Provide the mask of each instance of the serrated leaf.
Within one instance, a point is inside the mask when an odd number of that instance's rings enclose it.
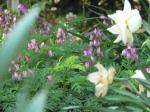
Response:
[[[61,61],[56,65],[55,69],[60,70],[65,69],[63,68],[72,69],[77,69],[83,71],[85,71],[85,67],[82,65],[83,64],[79,62],[79,57],[77,56],[71,56],[69,57],[63,61]]]

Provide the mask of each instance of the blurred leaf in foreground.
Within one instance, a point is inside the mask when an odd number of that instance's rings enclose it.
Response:
[[[17,111],[15,112],[44,112],[44,106],[46,102],[46,91],[43,91],[39,93],[35,96],[34,97],[29,104],[29,100],[26,98],[26,94],[21,94],[18,96],[17,107]]]
[[[8,39],[5,43],[1,49],[0,58],[0,76],[1,78],[3,74],[4,75],[6,71],[7,71],[11,61],[15,58],[16,55],[17,57],[17,54],[25,44],[26,43],[28,34],[31,29],[33,24],[38,16],[39,13],[41,9],[40,5],[37,5],[34,7],[30,10],[29,9],[29,13],[28,13],[18,22],[13,30],[10,34]]]

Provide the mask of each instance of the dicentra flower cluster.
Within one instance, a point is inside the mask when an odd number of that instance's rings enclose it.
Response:
[[[16,15],[7,10],[0,10],[1,15],[0,16],[0,31],[3,32],[3,36],[6,36],[7,38],[7,34],[11,29],[10,28],[15,24],[17,19]]]
[[[94,64],[95,61],[94,56],[94,51],[96,51],[96,56],[99,56],[97,57],[102,56],[103,56],[103,53],[100,47],[100,43],[102,38],[100,37],[102,37],[101,33],[98,29],[94,28],[96,29],[90,34],[90,41],[88,47],[88,48],[83,51],[83,56],[90,58],[89,59],[89,61],[85,62],[84,63],[84,64],[87,69],[90,65]]]
[[[134,61],[138,58],[137,51],[138,50],[130,45],[128,45],[127,48],[126,48],[122,51],[122,55],[126,57],[126,58],[131,60]]]
[[[60,28],[59,27],[56,35],[56,37],[57,41],[56,39],[57,43],[59,43],[61,44],[65,42],[68,37],[67,31],[66,33],[64,30],[65,29]]]
[[[28,12],[28,9],[26,5],[24,4],[19,4],[18,7],[18,12],[19,10],[20,14],[24,14],[23,15]]]

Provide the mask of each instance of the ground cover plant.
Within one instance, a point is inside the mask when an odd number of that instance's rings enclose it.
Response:
[[[3,112],[94,112],[150,112],[150,38],[150,1],[148,0],[131,1],[127,0],[120,1],[116,0],[117,2],[113,10],[110,6],[111,1],[105,0],[99,0],[94,2],[89,0],[79,0],[75,6],[79,9],[69,8],[62,9],[70,2],[61,0],[45,1],[24,0],[19,2],[16,8],[15,7],[6,9],[6,2],[3,2],[0,11],[0,77],[0,111]]]

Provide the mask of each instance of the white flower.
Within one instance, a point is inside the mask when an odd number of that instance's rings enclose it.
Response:
[[[74,13],[73,15],[73,12],[69,12],[66,16],[67,21],[68,20],[72,20],[76,18],[77,17]]]
[[[146,80],[145,76],[144,75],[141,70],[136,70],[135,73],[131,78],[140,79]]]
[[[145,76],[144,75],[141,70],[137,70],[135,71],[136,73],[130,78],[141,79],[146,80]],[[139,84],[139,92],[140,94],[145,91],[145,89],[143,85],[141,84]],[[147,90],[147,97],[150,97],[150,91]]]
[[[93,83],[95,84],[95,94],[97,97],[102,96],[102,97],[106,95],[108,90],[108,85],[112,83],[114,75],[115,75],[115,69],[112,67],[111,67],[107,70],[100,64],[99,63],[94,66],[98,69],[98,72],[95,72],[88,75],[88,80]]]
[[[57,4],[61,1],[59,0],[54,0],[54,3]]]
[[[124,9],[122,10],[115,11],[117,12],[111,15],[108,15],[108,17],[115,21],[116,24],[109,28],[107,30],[114,34],[118,34],[118,36],[116,40],[113,42],[116,43],[122,40],[124,44],[132,44],[133,42],[133,37],[132,33],[136,32],[141,26],[142,24],[142,19],[140,15],[138,10],[137,9],[133,9],[132,11],[131,6],[128,0],[125,0],[124,7]]]

